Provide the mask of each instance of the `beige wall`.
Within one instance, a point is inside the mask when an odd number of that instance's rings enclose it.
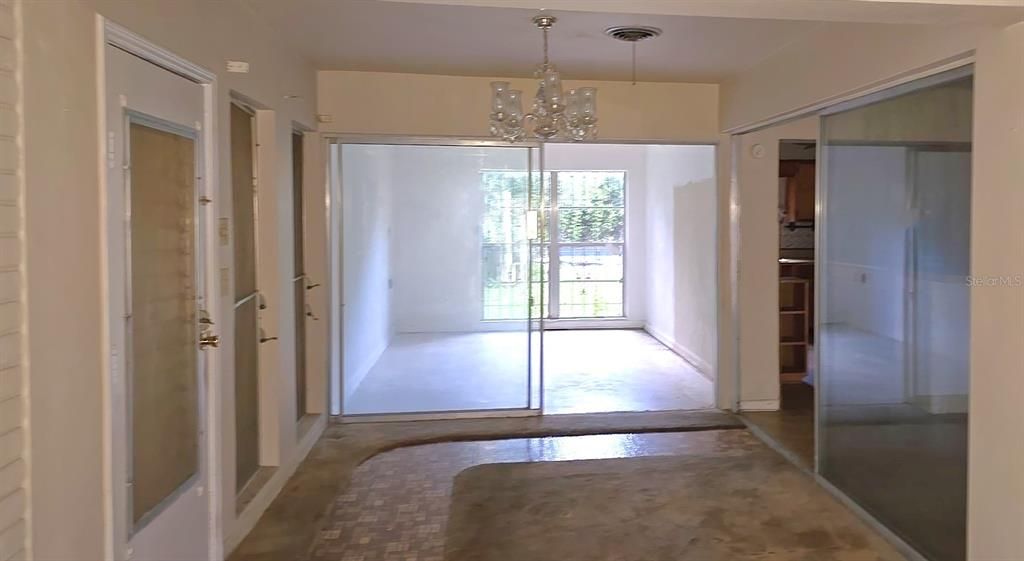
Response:
[[[498,78],[341,71],[320,71],[318,75],[318,113],[330,116],[332,122],[320,124],[320,131],[342,133],[465,137],[488,137],[488,115],[490,111],[490,82]],[[638,83],[592,81],[588,82],[566,81],[565,88],[589,85],[598,87],[599,136],[604,140],[681,140],[715,142],[718,138],[718,86],[713,84]],[[514,87],[524,90],[524,109],[528,109],[529,101],[536,90],[536,82],[528,79],[509,79]]]
[[[1018,558],[1024,550],[1024,470],[1024,440],[1021,436],[1021,405],[1024,401],[1024,291],[1019,284],[971,288],[971,361],[968,505],[968,558],[977,561],[995,561]],[[973,276],[1019,279],[1024,272],[1024,153],[1024,23],[987,38],[978,46],[976,63],[971,240],[971,268]]]
[[[740,405],[742,409],[774,409],[778,407],[779,393],[779,356],[778,265],[779,251],[778,192],[779,140],[816,140],[818,136],[818,117],[809,117],[734,137],[733,142],[737,144],[735,167],[739,189],[739,270],[738,281],[739,325]],[[759,144],[763,149],[763,155],[756,158],[752,149]]]
[[[32,476],[35,492],[32,499],[33,542],[36,559],[99,559],[105,557],[103,386],[105,378],[103,333],[99,327],[103,312],[103,261],[97,101],[96,13],[105,16],[165,48],[216,73],[217,153],[228,154],[227,111],[230,93],[235,90],[274,112],[270,133],[277,148],[267,156],[273,163],[263,210],[281,217],[274,238],[282,266],[277,269],[279,290],[267,295],[268,303],[278,310],[277,386],[282,393],[277,412],[282,484],[291,460],[308,445],[316,430],[307,431],[305,443],[298,442],[292,393],[291,297],[290,293],[291,251],[290,199],[290,132],[294,121],[314,126],[315,72],[308,62],[291,54],[271,30],[255,20],[242,2],[193,0],[124,2],[116,0],[56,0],[25,3],[25,114],[31,125],[25,132],[28,322],[31,328],[29,350],[33,371],[31,422],[34,428]],[[217,376],[224,388],[232,388],[230,297],[225,307],[213,314],[222,339]],[[251,509],[237,522],[233,492],[226,492],[221,507],[222,531],[240,533],[239,525],[256,522]],[[229,165],[218,162],[218,215],[226,216],[230,209]],[[222,448],[223,489],[234,489],[233,443],[225,437]],[[233,435],[231,393],[222,390],[223,435]],[[250,74],[228,74],[223,70],[227,59],[251,62]],[[230,267],[229,244],[217,255],[222,267]],[[284,95],[299,95],[300,99],[284,99]]]
[[[791,43],[752,69],[723,83],[721,87],[721,122],[724,130],[756,124],[778,116],[872,87],[953,57],[965,55],[975,48],[980,37],[996,30],[989,27],[860,24],[834,29]]]

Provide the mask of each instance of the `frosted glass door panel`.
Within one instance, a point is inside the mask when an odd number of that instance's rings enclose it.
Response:
[[[197,473],[199,466],[197,343],[195,252],[195,141],[190,138],[134,122],[130,127],[131,194],[130,266],[131,312],[129,335],[130,357],[131,505],[133,523],[137,524]]]
[[[232,201],[233,205],[235,290],[234,297],[234,351],[235,355],[234,388],[236,490],[241,490],[259,469],[259,301],[257,271],[258,256],[256,231],[257,217],[256,192],[254,186],[254,120],[252,114],[232,103],[230,107]]]

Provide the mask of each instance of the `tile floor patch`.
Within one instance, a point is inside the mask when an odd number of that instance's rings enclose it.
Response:
[[[741,455],[762,444],[746,431],[725,430],[700,432],[610,435],[521,439],[475,442],[455,442],[407,447],[375,456],[356,469],[350,487],[334,501],[326,530],[321,532],[312,549],[312,559],[338,561],[443,561],[452,485],[456,474],[475,465],[505,462],[531,462],[694,454],[728,456]]]

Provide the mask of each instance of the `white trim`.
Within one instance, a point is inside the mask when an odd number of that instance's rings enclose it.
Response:
[[[203,96],[203,116],[201,138],[203,144],[201,189],[212,202],[206,206],[205,223],[196,225],[207,233],[203,238],[205,258],[203,265],[206,272],[204,280],[209,283],[204,291],[207,310],[220,310],[220,293],[216,281],[211,278],[218,271],[217,260],[218,250],[216,237],[211,233],[217,231],[217,178],[215,101],[216,97],[216,74],[150,42],[141,36],[97,14],[96,19],[97,38],[95,52],[97,61],[98,165],[100,185],[105,188],[108,182],[107,172],[106,44],[115,47],[202,86]],[[214,354],[206,362],[206,431],[205,435],[208,509],[208,552],[211,559],[224,558],[221,498],[221,421],[220,362]],[[104,443],[104,546],[106,559],[114,559],[119,546],[116,542],[114,517],[112,447],[113,421],[112,417],[113,389],[110,373],[114,363],[110,354],[110,316],[105,313],[102,318],[103,368],[106,375],[102,379]],[[102,231],[101,257],[103,274],[101,281],[103,309],[109,310],[110,294],[109,272],[110,262],[108,232],[105,226]],[[105,225],[110,219],[106,204],[100,204],[100,222]],[[197,200],[197,208],[204,208]]]
[[[768,400],[744,400],[739,402],[739,407],[740,411],[776,411],[780,409],[780,400],[776,399],[770,399]]]
[[[514,408],[512,409],[499,409],[431,412],[417,413],[373,414],[346,414],[337,418],[337,423],[346,424],[417,421],[495,418],[516,418],[541,416],[542,412],[538,409]]]
[[[327,425],[327,415],[317,415],[315,423],[305,434],[285,463],[278,467],[244,509],[235,519],[234,523],[225,535],[223,555],[212,559],[223,559],[232,552],[253,529],[260,518],[282,490],[285,484],[295,472],[317,442]]]
[[[544,332],[551,331],[581,329],[581,330],[604,329],[642,329],[646,326],[643,321],[624,318],[549,318],[545,320]]]
[[[712,368],[710,364],[695,353],[690,349],[680,344],[667,334],[653,327],[649,324],[645,324],[643,328],[645,332],[678,355],[685,361],[695,368],[701,375],[710,381],[714,381],[714,377]]]
[[[199,84],[213,84],[217,78],[214,73],[148,41],[143,37],[99,15],[98,18],[101,23],[103,32],[101,36],[104,44],[109,44]]]

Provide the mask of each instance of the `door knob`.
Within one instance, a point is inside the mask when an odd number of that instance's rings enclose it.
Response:
[[[199,340],[199,346],[202,351],[208,348],[219,348],[219,336],[210,334],[201,336]]]

